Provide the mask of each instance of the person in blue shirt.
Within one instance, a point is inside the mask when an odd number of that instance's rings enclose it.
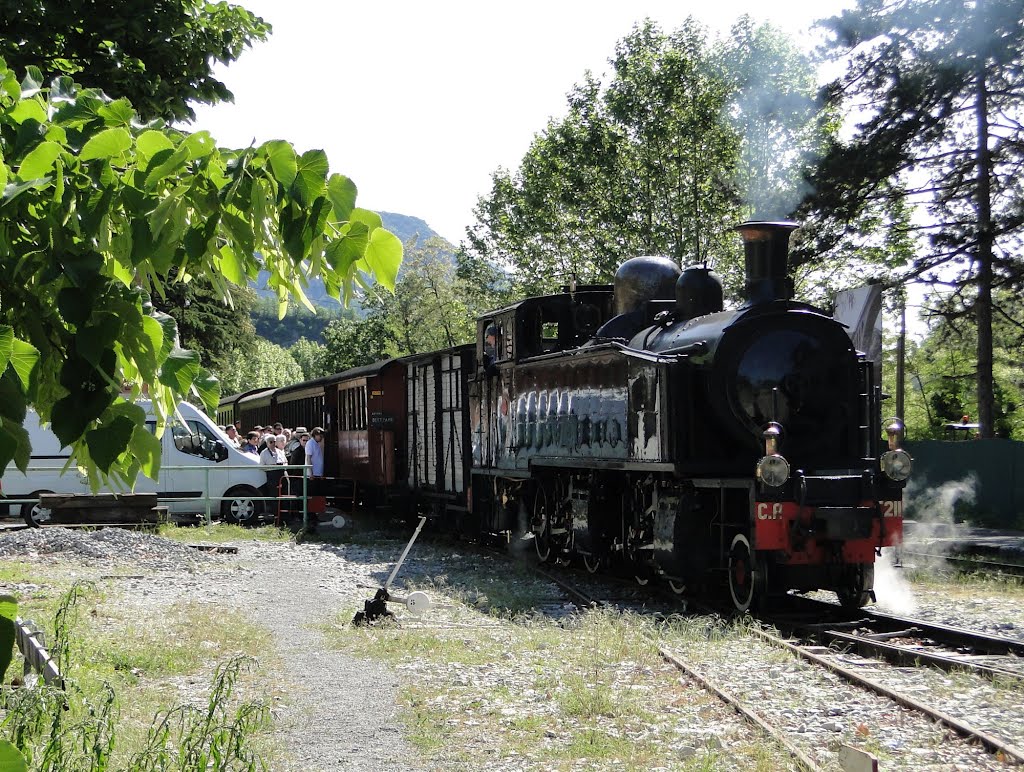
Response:
[[[324,457],[322,443],[323,443],[324,431],[322,427],[314,427],[310,433],[310,440],[305,443],[305,464],[311,467],[310,473],[312,477],[323,477],[324,473]]]
[[[242,443],[239,449],[242,452],[258,458],[260,452],[258,446],[260,439],[260,433],[256,431],[251,431],[247,433],[246,441]]]

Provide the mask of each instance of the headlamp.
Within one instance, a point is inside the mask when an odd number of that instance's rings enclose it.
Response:
[[[910,476],[913,464],[911,456],[904,450],[899,449],[886,451],[880,458],[880,465],[883,472],[887,477],[896,482],[901,482],[906,480]]]
[[[778,487],[782,485],[789,479],[790,473],[790,467],[787,461],[780,455],[766,455],[759,460],[756,467],[756,476],[763,483],[771,487]]]

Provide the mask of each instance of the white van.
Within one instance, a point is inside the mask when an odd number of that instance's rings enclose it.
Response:
[[[264,509],[265,502],[253,499],[266,495],[259,490],[268,481],[265,470],[254,457],[242,453],[231,445],[210,418],[191,404],[182,402],[178,407],[181,418],[173,416],[161,439],[161,466],[158,483],[141,474],[136,479],[135,493],[157,493],[161,504],[167,505],[171,513],[206,513],[206,495],[213,499],[210,504],[211,512],[231,522],[253,524]],[[61,472],[71,455],[49,428],[40,426],[37,413],[29,410],[23,423],[29,435],[32,450],[27,472],[23,473],[10,463],[3,477],[3,493],[7,499],[26,499],[35,500],[21,505],[21,514],[29,525],[40,525],[50,514],[39,506],[39,496],[44,493],[91,494],[88,478],[74,467]],[[139,401],[138,405],[148,412],[147,427],[155,433],[156,424],[149,401]]]

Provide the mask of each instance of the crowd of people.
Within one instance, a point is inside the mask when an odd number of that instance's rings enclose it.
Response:
[[[291,494],[289,482],[291,478],[302,478],[303,470],[288,470],[275,467],[307,466],[306,474],[311,482],[306,491],[311,494],[315,485],[311,483],[324,475],[324,430],[320,426],[307,431],[306,427],[286,428],[280,422],[266,426],[255,426],[243,436],[241,420],[234,424],[220,427],[230,445],[267,467],[267,482],[264,490],[267,496],[277,496],[282,493]]]

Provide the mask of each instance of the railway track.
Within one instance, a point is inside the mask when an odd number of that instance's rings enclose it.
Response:
[[[865,609],[851,612],[835,605],[814,600],[793,598],[798,610],[787,614],[761,615],[761,620],[788,635],[817,642],[839,650],[854,651],[864,657],[874,657],[904,667],[926,664],[948,672],[956,670],[972,672],[991,679],[1004,679],[1024,685],[1024,641],[996,636],[907,617],[899,617]]]
[[[946,564],[961,570],[998,576],[1019,578],[1024,577],[1024,564],[990,560],[982,558],[959,555],[941,554],[935,554],[901,549],[900,555],[906,566],[908,562],[914,564],[918,561],[929,565]]]
[[[826,638],[832,646],[862,646],[867,656],[877,657],[891,649],[902,652],[892,659],[902,667],[926,662],[947,669],[969,670],[986,677],[1024,683],[1024,671],[1008,666],[979,662],[978,657],[1000,657],[1012,661],[1024,654],[1024,642],[860,610],[856,632],[849,632],[854,620],[840,618],[841,607],[822,603],[817,610],[818,623],[805,622],[801,637],[807,643],[793,642],[756,626],[750,628],[751,637],[774,649],[783,650],[842,680],[922,717],[936,727],[957,735],[965,741],[956,751],[964,755],[963,768],[983,768],[1005,764],[1024,764],[1024,750],[1012,741],[970,723],[929,703],[929,699],[912,696],[840,663],[843,654],[817,645]],[[742,686],[733,689],[687,661],[663,641],[657,641],[658,649],[662,657],[700,687],[714,694],[763,731],[790,754],[798,767],[811,770],[836,768],[830,759],[821,759],[821,748],[801,746],[783,720],[755,707],[754,701],[744,698]],[[619,603],[595,597],[563,572],[538,569],[539,574],[557,585],[579,609],[615,606]],[[930,650],[922,655],[922,643],[926,639],[951,650],[950,657]],[[988,754],[988,763],[965,760],[981,749]],[[847,688],[835,699],[838,706],[851,699]],[[913,642],[903,646],[892,642],[904,635],[913,637]],[[826,612],[838,616],[835,620],[821,619]],[[847,752],[861,753],[850,746],[842,746]]]

